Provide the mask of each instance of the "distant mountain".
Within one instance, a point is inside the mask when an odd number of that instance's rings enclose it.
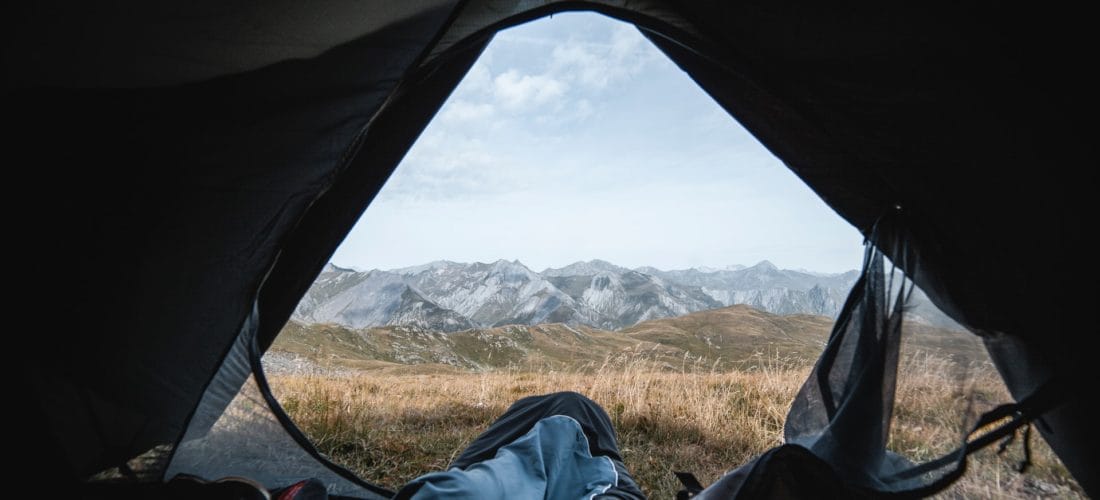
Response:
[[[683,285],[699,287],[705,294],[724,305],[746,304],[765,311],[782,314],[812,314],[835,316],[839,311],[851,287],[859,276],[859,271],[854,270],[837,274],[814,273],[803,271],[783,270],[766,260],[753,266],[736,269],[714,270],[689,269],[685,270],[662,271],[652,268],[645,268],[647,272],[671,282]]]
[[[600,260],[574,263],[565,267],[534,272],[518,261],[499,260],[493,263],[462,263],[443,261],[388,271],[373,270],[363,272],[327,265],[294,312],[294,320],[304,323],[333,323],[354,328],[402,325],[447,332],[514,324],[523,325],[559,323],[615,330],[648,320],[680,316],[693,312],[743,303],[776,314],[836,315],[858,273],[826,274],[779,269],[766,260],[750,267],[732,266],[722,269],[699,268],[665,271],[650,267],[630,269]]]
[[[294,312],[294,318],[305,323],[335,323],[354,328],[388,325],[404,325],[446,332],[465,330],[476,326],[460,313],[439,306],[405,283],[404,277],[399,274],[381,271],[357,272],[331,266],[325,268]]]
[[[585,323],[590,319],[579,314],[570,298],[539,274],[532,271],[517,261],[499,260],[490,264],[479,263],[463,264],[448,262],[433,263],[426,269],[411,268],[401,271],[404,281],[440,306],[454,311],[469,319],[471,323],[480,326],[492,326],[506,324],[535,324],[549,322]]]
[[[587,263],[579,263],[560,269],[551,269],[543,272],[554,286],[568,295],[581,310],[589,311],[594,320],[579,323],[606,329],[616,329],[646,320],[683,315],[691,312],[719,307],[723,305],[694,286],[685,286],[668,282],[656,276],[611,265],[600,260]]]
[[[589,276],[604,273],[621,274],[630,270],[599,259],[595,259],[587,262],[577,262],[558,269],[549,268],[540,273],[544,276],[549,277],[578,276],[587,275]]]
[[[291,321],[277,338],[264,362],[296,360],[301,364],[339,368],[404,370],[415,364],[417,372],[424,370],[518,368],[583,369],[618,363],[653,362],[676,371],[686,366],[704,369],[741,369],[778,363],[808,366],[820,355],[832,326],[833,318],[811,315],[776,315],[741,305],[691,313],[678,317],[645,321],[616,332],[589,327],[552,323],[533,325],[510,325],[444,333],[411,326],[390,326],[356,329],[334,324],[307,324]],[[963,365],[986,359],[979,337],[925,325],[906,325],[903,352],[926,351]]]

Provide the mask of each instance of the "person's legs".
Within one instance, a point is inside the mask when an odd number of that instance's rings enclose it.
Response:
[[[579,423],[589,442],[590,452],[593,456],[607,456],[612,460],[619,475],[618,486],[610,489],[601,498],[641,499],[645,498],[623,463],[618,447],[615,433],[608,415],[597,403],[576,392],[559,392],[546,395],[526,397],[516,402],[484,432],[473,441],[454,461],[450,466],[464,469],[475,463],[493,458],[499,449],[525,434],[540,420],[546,417],[557,415],[569,416]]]

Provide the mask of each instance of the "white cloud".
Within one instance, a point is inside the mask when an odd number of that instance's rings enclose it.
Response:
[[[508,188],[500,184],[504,181],[503,176],[495,175],[504,161],[499,154],[494,154],[479,137],[467,137],[442,130],[438,127],[430,126],[403,161],[400,167],[388,181],[379,197],[389,202],[413,202],[426,199],[451,199]]]
[[[461,93],[472,95],[489,92],[492,90],[491,58],[491,51],[487,50],[483,55],[470,69],[462,80],[462,84],[458,89]]]
[[[555,47],[552,52],[551,73],[568,75],[572,80],[591,89],[601,90],[612,84],[629,78],[641,72],[649,61],[656,55],[655,49],[632,27],[623,25],[611,30],[610,40],[606,42],[590,42],[571,39]]]
[[[514,69],[509,70],[496,76],[493,81],[496,98],[506,107],[515,109],[529,105],[542,105],[554,100],[560,99],[569,87],[566,83],[546,75],[524,75]]]
[[[491,117],[494,112],[494,106],[488,103],[477,103],[461,99],[457,99],[448,103],[441,113],[440,118],[449,121],[474,121],[485,120]]]
[[[542,132],[584,121],[599,113],[605,105],[604,95],[613,85],[634,77],[644,71],[659,54],[632,26],[607,20],[586,26],[564,18],[558,25],[560,32],[525,35],[514,29],[502,33],[473,66],[440,115],[441,120],[461,127],[479,121],[499,128],[522,127],[520,121],[540,126]]]

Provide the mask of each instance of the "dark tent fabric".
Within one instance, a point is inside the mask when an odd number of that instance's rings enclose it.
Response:
[[[46,460],[49,472],[76,481],[178,440],[255,307],[258,347],[269,345],[310,283],[416,137],[497,29],[566,9],[592,9],[633,23],[848,221],[869,236],[873,222],[899,206],[905,215],[905,249],[875,239],[885,255],[914,254],[915,262],[898,263],[940,308],[981,336],[1014,397],[1021,400],[1052,377],[1081,385],[1037,427],[1088,494],[1097,495],[1097,431],[1086,409],[1093,326],[1084,313],[1092,303],[1089,199],[1094,189],[1096,82],[1089,16],[1080,12],[974,3],[838,6],[793,2],[629,1],[605,2],[466,1],[364,2],[328,0],[313,2],[68,3],[38,2],[11,8],[4,42],[7,181],[31,202],[7,200],[22,324],[16,337],[25,454]]]
[[[43,187],[48,213],[65,218],[65,228],[32,227],[49,252],[71,247],[70,280],[78,287],[54,315],[88,319],[88,333],[65,338],[63,345],[32,345],[26,373],[44,397],[43,408],[63,448],[60,453],[79,475],[90,474],[157,445],[173,442],[243,323],[287,232],[343,163],[343,154],[449,14],[449,9],[428,12],[306,61],[288,61],[243,74],[177,87],[142,89],[29,90],[13,97],[24,140],[15,144],[35,147],[19,157],[67,170],[30,184]]]

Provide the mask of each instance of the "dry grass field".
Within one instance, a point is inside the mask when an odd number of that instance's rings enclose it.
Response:
[[[707,485],[725,472],[780,442],[783,422],[791,401],[809,371],[808,363],[776,357],[762,360],[748,369],[719,371],[710,366],[685,364],[674,368],[642,359],[629,363],[615,362],[581,370],[547,371],[501,370],[480,372],[356,370],[320,374],[272,375],[272,386],[289,413],[326,454],[372,481],[394,488],[423,473],[442,469],[517,398],[563,390],[577,391],[595,400],[608,411],[618,432],[625,461],[648,495],[656,499],[673,498],[679,487],[672,470],[692,471]],[[957,365],[936,356],[922,355],[907,357],[901,371],[891,448],[915,460],[930,459],[958,445],[963,422],[1009,398],[995,375],[986,367],[971,370],[961,377]],[[1012,470],[1021,455],[1018,443],[1001,455],[987,449],[972,457],[967,475],[942,496],[949,498],[1084,498],[1083,494],[1036,432],[1033,439],[1033,466],[1026,475]]]

